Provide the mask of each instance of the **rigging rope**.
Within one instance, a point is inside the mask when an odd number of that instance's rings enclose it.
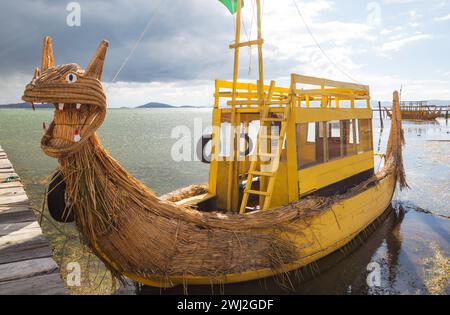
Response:
[[[321,46],[309,27],[301,12],[299,8],[296,0],[292,0],[301,19],[306,29],[318,48],[330,63],[345,76],[354,82],[357,83],[362,84],[357,80],[355,79],[336,64],[328,55]]]
[[[164,0],[160,0],[157,6],[150,17],[146,25],[138,38],[130,52],[126,57],[116,73],[111,81],[113,84],[121,72],[122,70],[128,62],[130,58],[133,54],[136,49],[149,29],[150,26],[153,21],[154,17],[155,17],[157,12],[163,1]]]
[[[251,12],[251,16],[249,30],[248,32],[246,25],[245,27],[244,19],[242,19],[241,23],[243,27],[243,29],[247,37],[247,41],[251,41],[252,33],[253,29],[253,25],[255,14],[255,4],[256,0],[254,0],[250,3],[252,4]],[[248,72],[248,76],[250,77],[252,70],[252,47],[250,44],[248,47],[249,59]]]

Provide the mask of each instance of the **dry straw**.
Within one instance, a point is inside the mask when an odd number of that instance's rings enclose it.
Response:
[[[342,195],[329,198],[310,197],[292,204],[267,211],[250,213],[245,215],[201,212],[192,208],[176,205],[176,201],[206,192],[207,186],[195,185],[160,198],[130,174],[104,150],[95,132],[103,121],[106,111],[106,101],[100,80],[107,47],[107,43],[103,40],[85,72],[77,65],[54,66],[50,37],[44,40],[42,69],[25,90],[23,100],[30,102],[51,102],[56,104],[55,118],[42,140],[42,148],[46,154],[59,159],[59,169],[63,175],[66,186],[67,212],[73,212],[82,242],[95,252],[116,277],[121,278],[123,274],[133,274],[142,276],[157,275],[165,277],[179,275],[215,276],[264,268],[277,268],[284,264],[296,261],[301,253],[290,240],[282,237],[280,231],[293,230],[297,221],[307,219],[329,209],[332,204],[363,191],[389,174],[396,173],[402,187],[406,185],[402,162],[401,147],[403,140],[401,129],[400,111],[394,94],[394,114],[385,167],[372,178]],[[67,74],[77,74],[77,82],[67,83]],[[74,142],[74,135],[78,132],[81,138],[80,142]],[[65,103],[63,110],[59,110],[59,103]],[[83,104],[78,110],[76,104]]]

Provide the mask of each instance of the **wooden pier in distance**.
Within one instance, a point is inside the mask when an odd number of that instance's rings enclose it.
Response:
[[[52,252],[46,239],[37,221],[21,182],[6,154],[0,145],[0,295],[31,294],[69,294],[68,290],[64,285],[60,275],[58,266],[52,257]]]

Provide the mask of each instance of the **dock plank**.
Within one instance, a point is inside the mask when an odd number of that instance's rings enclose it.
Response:
[[[67,289],[62,286],[62,281],[59,274],[55,272],[55,273],[28,278],[4,282],[0,283],[0,295],[63,295],[68,294]]]
[[[36,216],[30,211],[19,211],[15,212],[7,212],[3,214],[2,214],[0,219],[2,223],[9,224],[15,223],[24,222],[36,221]]]
[[[14,182],[5,183],[1,183],[0,181],[0,190],[9,188],[22,187],[23,187],[23,184],[19,181],[12,181]]]
[[[46,238],[43,234],[31,207],[23,186],[5,152],[0,145],[0,294],[69,294],[60,276],[58,266],[53,258],[51,249]]]
[[[44,235],[40,235],[31,239],[26,242],[20,243],[16,243],[14,246],[5,248],[0,251],[0,264],[16,262],[35,258],[39,258],[52,257],[52,252],[48,244],[47,240]]]
[[[12,195],[2,196],[0,199],[0,206],[3,205],[17,205],[21,204],[23,205],[27,205],[30,203],[26,194],[14,194],[16,195]]]
[[[8,159],[4,158],[0,159],[0,169],[12,169],[13,167],[11,163]]]
[[[23,187],[18,186],[16,187],[11,187],[0,189],[0,197],[12,196],[19,195],[24,195],[26,196],[25,192],[23,189]]]
[[[0,265],[0,283],[8,281],[20,279],[29,278],[40,275],[53,273],[53,272],[58,270],[58,266],[52,258],[45,257],[47,258],[41,258],[21,261],[19,262],[9,263]]]

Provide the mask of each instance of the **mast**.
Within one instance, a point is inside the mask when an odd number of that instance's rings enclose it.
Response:
[[[262,24],[261,17],[261,4],[260,0],[256,0],[257,12],[257,26],[258,58],[259,79],[258,83],[259,91],[259,97],[260,105],[263,105],[262,101],[264,98],[264,74],[263,53],[262,48],[263,42],[262,37],[261,22]]]
[[[237,86],[239,75],[239,57],[240,47],[258,45],[258,98],[260,109],[264,104],[264,80],[263,57],[262,47],[263,43],[261,27],[261,0],[256,0],[257,14],[257,40],[252,40],[245,42],[241,42],[241,25],[242,19],[241,10],[242,0],[237,0],[236,23],[235,42],[229,48],[234,49],[234,62],[231,107],[231,122],[229,162],[227,186],[227,197],[226,205],[227,211],[237,211],[239,206],[239,162],[240,152],[239,148],[240,144],[240,116],[237,112],[236,107],[236,100]]]
[[[226,203],[227,211],[232,211],[233,207],[232,200],[236,199],[236,189],[238,186],[238,175],[237,173],[238,169],[237,164],[239,156],[238,154],[236,113],[236,105],[235,103],[236,99],[237,83],[239,71],[239,48],[241,28],[241,0],[237,0],[235,43],[233,76],[232,95],[231,127],[230,136],[230,144],[228,176],[227,194]]]

